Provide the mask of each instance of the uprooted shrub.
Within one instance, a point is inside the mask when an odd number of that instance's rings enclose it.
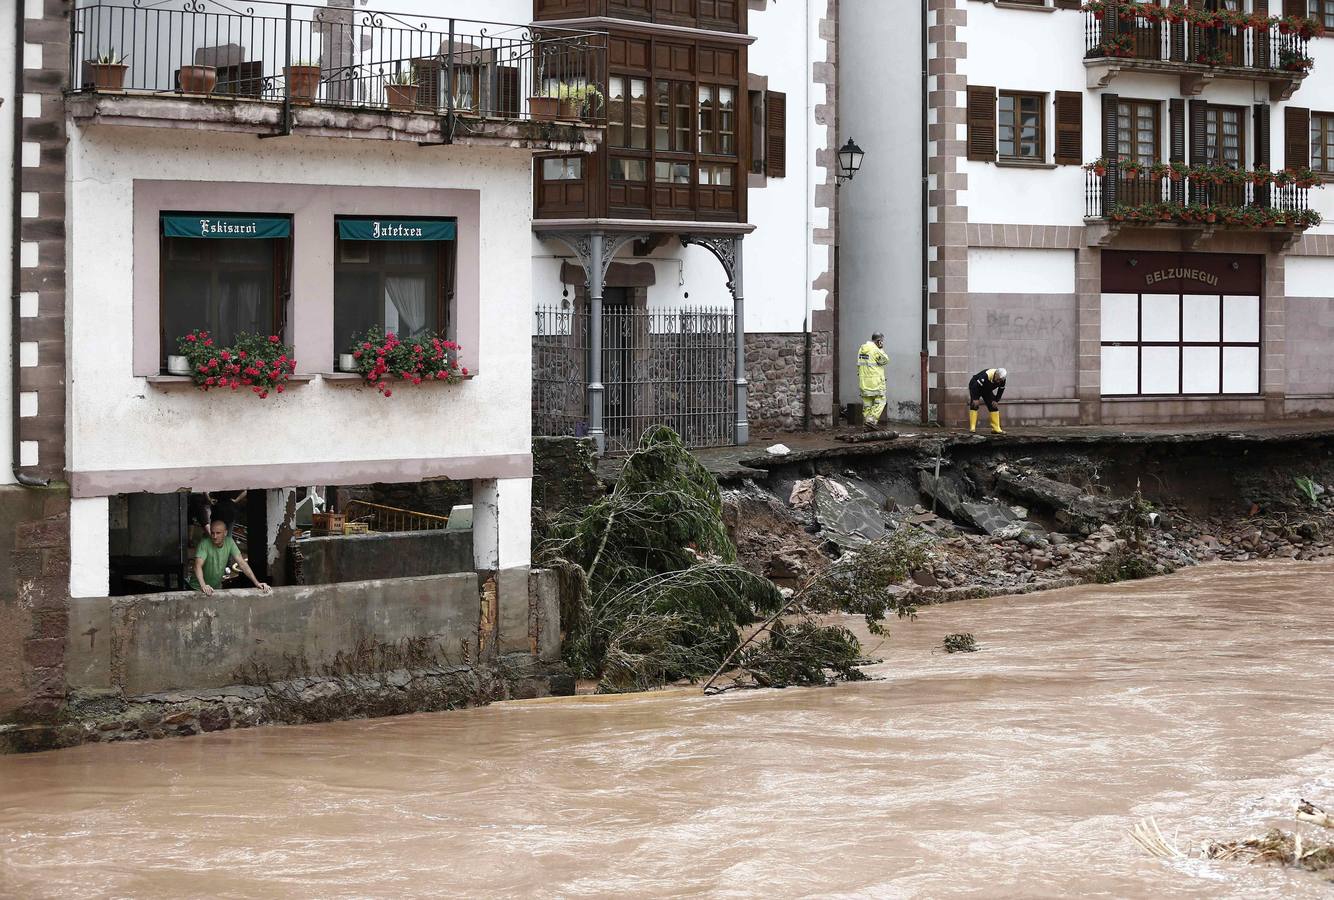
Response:
[[[883,619],[892,611],[903,617],[915,610],[888,590],[925,561],[921,546],[902,533],[846,556],[786,602],[772,583],[736,565],[736,553],[723,524],[721,499],[716,480],[688,451],[673,430],[658,426],[646,432],[637,449],[627,458],[614,490],[591,506],[564,511],[553,520],[537,554],[542,564],[562,571],[575,599],[563,610],[564,660],[582,677],[598,679],[600,692],[643,690],[681,679],[699,680],[728,667],[738,675],[735,686],[803,685],[860,678],[861,649],[855,636],[842,627],[822,624],[813,617],[820,612],[851,612],[865,616],[872,632],[883,633]],[[763,622],[741,646],[741,629]]]
[[[538,554],[543,564],[565,570],[576,597],[565,618],[565,660],[580,676],[599,679],[600,690],[609,692],[644,689],[683,678],[706,677],[739,644],[738,628],[755,622],[777,609],[783,601],[772,583],[735,565],[735,552],[722,521],[721,499],[716,480],[686,449],[678,436],[666,427],[647,430],[636,450],[627,458],[617,484],[608,495],[586,508],[568,510],[554,518]]]

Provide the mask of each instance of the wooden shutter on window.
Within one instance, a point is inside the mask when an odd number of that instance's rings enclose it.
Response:
[[[1310,166],[1310,109],[1288,106],[1285,111],[1284,162],[1284,167],[1289,168]]]
[[[1170,98],[1169,103],[1169,163],[1186,163],[1186,154],[1185,100],[1181,98]],[[1185,180],[1176,180],[1171,182],[1172,202],[1185,203]]]
[[[1117,204],[1118,164],[1119,160],[1118,149],[1118,121],[1119,95],[1105,92],[1102,96],[1102,157],[1107,163],[1107,174],[1102,178],[1103,206],[1104,213]]]
[[[1308,15],[1308,0],[1284,0],[1283,7],[1283,16],[1304,16]]]
[[[442,63],[435,58],[430,57],[411,60],[411,71],[419,85],[414,105],[419,108],[434,109],[448,102],[442,98],[440,87],[442,82]]]
[[[786,96],[784,92],[765,91],[765,175],[769,177],[785,177],[786,163]]]
[[[969,86],[967,90],[966,120],[967,124],[967,159],[977,161],[995,161],[997,154],[997,89],[993,87]]]
[[[1270,107],[1268,103],[1257,103],[1254,107],[1253,123],[1254,127],[1254,168],[1270,168],[1270,128],[1271,124]],[[1255,201],[1257,205],[1265,206],[1269,204],[1270,189],[1268,185],[1256,185],[1255,190]]]
[[[1058,165],[1081,165],[1083,161],[1082,138],[1082,113],[1083,93],[1056,91],[1054,100],[1055,142],[1054,162]]]
[[[1270,45],[1271,37],[1269,31],[1255,31],[1254,36],[1254,63],[1256,68],[1265,69],[1270,68]],[[1269,15],[1269,0],[1253,0],[1252,10],[1255,15],[1265,16]]]
[[[1065,9],[1080,10],[1083,4],[1082,0],[1055,0],[1055,7],[1061,9]]]
[[[496,66],[496,112],[502,117],[518,118],[520,112],[520,71],[517,66]]]
[[[1209,163],[1207,151],[1207,111],[1208,105],[1204,100],[1192,99],[1189,103],[1190,153],[1190,160],[1193,165],[1204,165]]]

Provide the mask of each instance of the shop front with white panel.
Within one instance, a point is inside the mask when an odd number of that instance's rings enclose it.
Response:
[[[1122,251],[1102,252],[1100,336],[1101,342],[1101,394],[1104,399],[1130,397],[1256,397],[1261,394],[1263,281],[1264,257],[1257,255]]]

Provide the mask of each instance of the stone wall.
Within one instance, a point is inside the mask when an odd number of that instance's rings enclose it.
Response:
[[[1334,344],[1334,302],[1327,297],[1285,297],[1286,309],[1285,331],[1286,342],[1287,391],[1288,395],[1334,395],[1334,361],[1329,350]]]
[[[69,579],[69,495],[63,485],[44,488],[0,487],[0,721],[45,721],[55,717],[63,702],[65,687],[63,660],[65,649]]]
[[[596,501],[605,493],[597,474],[594,441],[590,438],[558,437],[534,437],[533,442],[533,505],[541,509],[549,516],[571,507],[584,507]]]
[[[300,553],[300,584],[312,585],[474,572],[472,531],[468,529],[372,533],[356,535],[314,536],[293,542],[288,553]]]
[[[752,430],[797,430],[803,428],[805,403],[804,366],[804,335],[800,333],[747,333],[745,342],[748,389],[748,416]],[[817,429],[831,425],[832,394],[832,372],[829,331],[819,331],[811,334],[812,348],[812,425]]]

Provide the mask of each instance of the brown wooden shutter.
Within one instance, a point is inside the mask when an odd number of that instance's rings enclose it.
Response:
[[[520,71],[518,67],[512,66],[496,66],[496,112],[500,117],[515,118],[519,116],[521,107],[520,96]],[[605,110],[600,110],[600,115],[605,115]]]
[[[1207,151],[1207,111],[1208,105],[1204,100],[1193,99],[1189,101],[1190,155],[1190,160],[1193,165],[1204,165],[1209,163]]]
[[[1105,92],[1102,96],[1102,156],[1108,165],[1108,172],[1102,179],[1102,207],[1104,214],[1113,207],[1117,205],[1119,157],[1118,152],[1118,125],[1119,95]]]
[[[1283,16],[1308,16],[1308,0],[1284,0],[1283,5]]]
[[[1271,124],[1270,107],[1268,103],[1259,103],[1254,106],[1253,122],[1254,126],[1254,153],[1253,168],[1270,168],[1270,132]],[[1256,185],[1255,190],[1255,201],[1257,205],[1268,206],[1270,193],[1269,185]]]
[[[1061,9],[1065,9],[1080,10],[1083,4],[1082,0],[1055,0],[1055,7]]]
[[[785,177],[786,171],[786,96],[784,92],[765,91],[765,175],[769,177]]]
[[[1270,65],[1270,45],[1272,38],[1270,31],[1255,31],[1254,36],[1254,64],[1257,69],[1268,69]],[[1264,16],[1269,15],[1269,0],[1253,0],[1252,8],[1254,14]]]
[[[1288,106],[1285,110],[1284,164],[1285,168],[1306,167],[1310,162],[1310,109]]]
[[[995,161],[997,157],[997,89],[993,87],[969,86],[967,90],[967,107],[966,111],[967,131],[967,159],[979,161]]]
[[[1169,163],[1186,163],[1186,155],[1185,99],[1172,97],[1169,101]],[[1172,202],[1185,203],[1185,180],[1171,181]]]
[[[441,75],[442,65],[438,59],[431,57],[414,59],[411,62],[411,72],[415,77],[418,89],[414,105],[419,108],[434,110],[447,104],[447,99],[442,96],[440,88],[442,81]]]
[[[1082,138],[1082,117],[1083,93],[1056,91],[1054,100],[1055,142],[1054,162],[1058,165],[1081,165],[1083,161]]]

